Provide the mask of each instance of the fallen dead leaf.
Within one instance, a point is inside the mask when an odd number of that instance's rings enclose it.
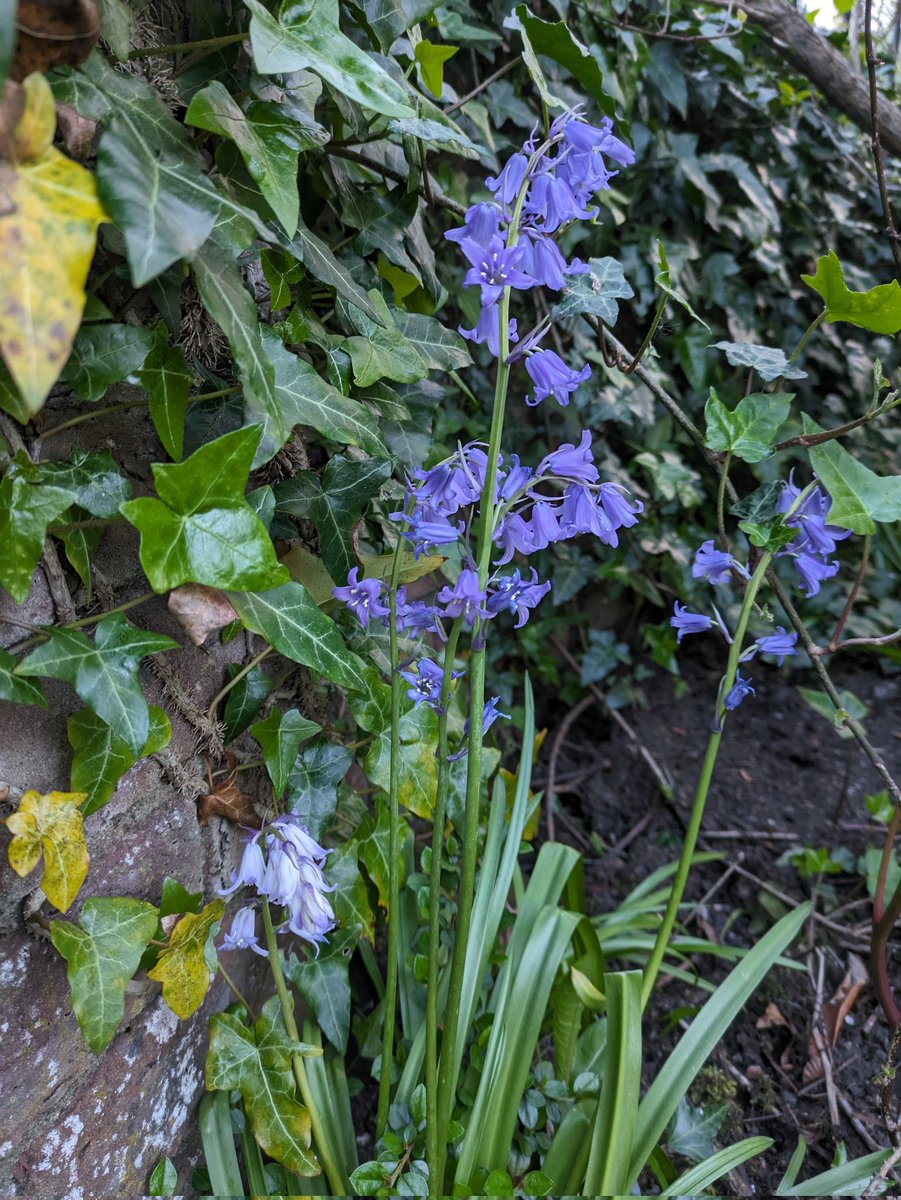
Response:
[[[98,122],[82,116],[70,105],[59,103],[57,107],[57,126],[66,154],[78,162],[84,162],[93,157],[95,150],[95,141],[98,129]]]
[[[791,1030],[790,1024],[784,1015],[775,1003],[769,1002],[764,1013],[756,1022],[756,1028],[759,1030],[769,1029],[777,1027],[783,1027]]]
[[[752,784],[755,782],[755,778],[752,772],[745,768],[739,768],[739,774],[742,780],[748,784]]]
[[[206,825],[211,814],[220,816],[234,823],[257,829],[261,828],[262,822],[257,814],[249,797],[240,790],[237,781],[238,774],[234,756],[227,755],[230,772],[218,785],[200,799],[198,807],[198,820],[201,825]]]
[[[830,1043],[833,1047],[837,1045],[847,1018],[869,978],[866,964],[856,955],[850,953],[848,970],[832,997],[823,1006],[822,1021]],[[803,1069],[802,1078],[805,1085],[814,1082],[824,1075],[822,1056],[822,1034],[815,1028],[809,1042],[808,1059]]]
[[[198,584],[186,584],[169,592],[168,608],[183,627],[194,645],[199,646],[214,632],[224,627],[239,617],[224,592]]]

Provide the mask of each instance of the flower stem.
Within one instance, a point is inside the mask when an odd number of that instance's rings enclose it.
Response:
[[[404,543],[399,537],[394,550],[389,586],[389,624],[391,677],[389,799],[389,837],[388,938],[385,1000],[382,1051],[377,1114],[377,1135],[382,1136],[386,1130],[389,1113],[398,980],[399,929],[399,881],[400,873],[399,850],[399,797],[401,677],[399,673],[399,658],[397,620],[397,594]]]
[[[332,1191],[337,1196],[351,1196],[350,1185],[337,1165],[325,1137],[320,1115],[306,1076],[303,1055],[297,1053],[292,1056],[293,1069],[303,1102],[310,1114],[315,1149],[322,1163]],[[277,942],[269,906],[264,898],[262,905],[262,914],[270,966],[280,1003],[283,1019],[289,1038],[297,1044],[301,1040],[294,1016],[293,1005],[281,967]]]
[[[449,777],[447,708],[449,704],[455,657],[463,620],[458,618],[452,627],[446,647],[441,702],[442,711],[438,719],[438,772],[435,803],[432,816],[433,824],[430,880],[426,1032],[427,1159],[429,1170],[429,1194],[434,1197],[444,1193],[439,1176],[443,1173],[443,1153],[439,1148],[439,1099],[438,1060],[440,917],[441,877]]]
[[[722,729],[725,713],[721,700],[733,686],[739,666],[741,651],[756,596],[773,556],[770,550],[762,555],[746,589],[734,639],[730,649],[726,671],[717,699],[717,710],[714,728],[709,739],[687,831],[667,905],[644,976],[642,991],[642,1009],[646,1008],[654,987],[669,942],[684,893],[697,842],[722,737]]]
[[[718,530],[723,550],[728,550],[729,545],[725,527],[725,495],[733,453],[729,450],[721,467],[717,498],[717,516]]]

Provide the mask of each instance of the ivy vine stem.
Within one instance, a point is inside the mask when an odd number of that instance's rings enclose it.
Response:
[[[393,1067],[393,1054],[398,981],[400,866],[399,810],[400,723],[401,684],[397,622],[397,595],[403,551],[403,538],[398,536],[393,555],[389,586],[389,636],[391,680],[389,773],[388,928],[387,967],[381,1066],[379,1084],[377,1116],[377,1134],[382,1137],[387,1127]]]
[[[302,1054],[296,1052],[292,1057],[293,1070],[303,1102],[310,1114],[315,1149],[322,1163],[332,1191],[337,1196],[352,1196],[350,1184],[338,1166],[326,1138],[317,1105],[308,1081]],[[262,904],[262,915],[270,967],[280,1003],[284,1024],[289,1037],[295,1044],[301,1041],[293,1010],[293,1004],[281,966],[279,951],[269,905],[264,898]]]
[[[207,716],[210,721],[214,723],[217,706],[230,692],[249,672],[266,658],[274,649],[270,646],[266,646],[263,650],[246,664],[214,697],[209,706]]]
[[[717,709],[714,726],[709,739],[689,823],[666,908],[644,975],[642,987],[642,1010],[647,1007],[665,954],[669,944],[677,915],[684,893],[699,834],[721,742],[725,713],[723,699],[734,685],[739,666],[743,643],[756,597],[773,557],[772,552],[766,551],[762,556],[746,588],[736,631],[730,648],[726,671],[717,696]]]
[[[431,847],[426,1010],[426,1055],[427,1161],[429,1168],[429,1194],[434,1197],[443,1194],[438,1178],[441,1170],[438,1136],[439,1126],[439,1093],[438,1060],[440,921],[441,879],[447,799],[450,773],[447,712],[450,700],[455,658],[463,621],[457,617],[452,627],[445,650],[444,674],[441,697],[441,711],[438,718],[438,770],[435,801],[432,816],[432,842]]]
[[[233,34],[186,42],[131,50],[128,55],[128,61],[171,54],[203,50],[210,51],[248,40],[249,32],[241,32]]]
[[[136,399],[91,409],[39,433],[36,439],[43,442],[62,432],[98,417],[149,405],[150,400],[149,395]],[[232,386],[187,397],[188,403],[217,399],[233,394],[240,389]]]
[[[127,611],[142,604],[156,597],[157,593],[153,591],[149,591],[110,609],[74,621],[61,626],[62,629],[76,629],[86,627],[98,623],[111,615]],[[49,634],[45,632],[40,632],[11,648],[11,652],[18,654],[46,640]]]

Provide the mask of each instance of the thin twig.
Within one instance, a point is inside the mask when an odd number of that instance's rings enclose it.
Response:
[[[509,61],[482,81],[468,93],[444,109],[445,115],[449,115],[463,107],[486,89],[493,83],[503,77],[522,61],[519,57]]]
[[[827,648],[829,652],[834,652],[840,643],[841,636],[852,611],[864,579],[868,565],[872,538],[868,533],[864,539],[861,563],[851,590]]]
[[[408,180],[407,175],[385,164],[380,163],[371,159],[367,156],[343,146],[333,144],[325,148],[327,154],[354,162],[385,177],[397,183],[406,184]],[[432,198],[434,203],[460,216],[464,216],[467,210],[463,205],[444,194],[436,185],[432,184]]]
[[[555,838],[554,806],[556,798],[555,792],[557,763],[560,751],[568,733],[575,721],[592,705],[596,702],[596,697],[590,694],[585,696],[566,715],[555,733],[551,749],[546,787],[548,840],[553,842]]]
[[[774,451],[780,451],[797,446],[808,447],[819,445],[835,439],[840,438],[853,431],[868,424],[878,417],[883,415],[901,404],[901,397],[896,397],[870,410],[862,416],[828,430],[823,430],[817,433],[800,434],[775,444]]]
[[[857,638],[847,639],[836,646],[822,647],[815,647],[815,651],[819,656],[835,653],[845,649],[862,648],[876,648],[891,645],[901,640],[901,628],[893,633],[874,638]]]
[[[901,241],[895,224],[887,187],[878,118],[878,93],[876,67],[879,61],[875,53],[872,32],[872,0],[865,0],[864,15],[864,26],[867,67],[868,71],[871,141],[881,203],[886,222],[886,229],[889,239],[897,273],[901,277]]]

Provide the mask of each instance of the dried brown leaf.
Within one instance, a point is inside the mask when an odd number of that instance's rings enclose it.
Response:
[[[214,632],[224,627],[239,617],[224,592],[198,584],[187,584],[171,591],[168,600],[168,608],[183,627],[194,645],[199,646]]]
[[[787,1029],[791,1032],[791,1027],[789,1022],[775,1003],[769,1002],[764,1013],[756,1022],[756,1029],[761,1030],[770,1029],[778,1027],[782,1027]]]
[[[238,774],[232,755],[228,759],[231,770],[222,782],[201,798],[198,808],[198,819],[201,825],[206,825],[210,816],[214,814],[234,823],[257,829],[261,828],[262,822],[257,814],[249,797],[240,790],[237,781]]]

